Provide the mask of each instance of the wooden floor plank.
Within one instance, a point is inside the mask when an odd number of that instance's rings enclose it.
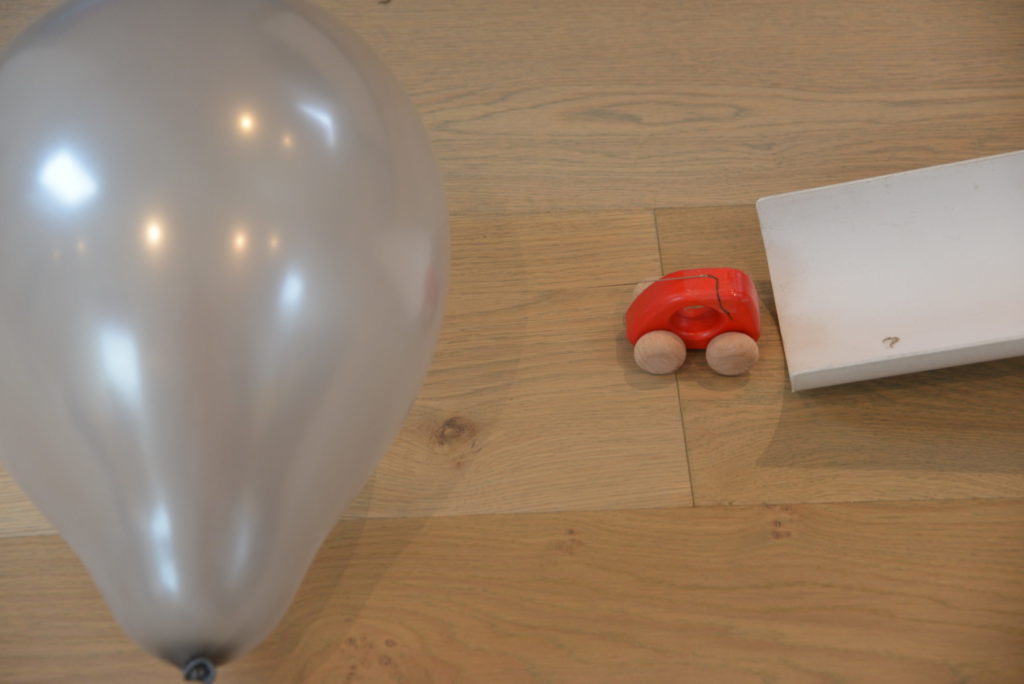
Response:
[[[324,3],[368,37],[410,89],[426,120],[446,173],[454,211],[520,212],[540,209],[749,203],[761,195],[1024,148],[1024,6],[1015,0],[886,2],[787,0],[767,4],[713,0],[681,4],[668,0],[571,0],[556,2],[461,0],[431,3],[392,2],[382,6],[356,1]],[[413,30],[415,41],[392,40]]]
[[[331,535],[286,618],[265,645],[223,670],[221,682],[742,682],[1024,682],[1024,502],[996,500],[714,508],[719,503],[1024,496],[1020,411],[1024,364],[1009,361],[800,395],[788,395],[777,329],[768,316],[763,361],[746,380],[711,376],[696,353],[677,380],[645,376],[632,367],[620,324],[631,284],[661,270],[650,207],[691,207],[658,214],[666,268],[732,264],[752,270],[764,295],[770,294],[751,203],[758,196],[1023,148],[1024,139],[1024,4],[1017,0],[782,0],[758,3],[747,0],[505,0],[313,0],[360,31],[404,83],[424,118],[445,177],[453,223],[453,289],[441,344],[430,376],[406,426],[351,514]],[[7,479],[0,474],[0,683],[165,682],[179,678],[122,636],[77,561],[59,538],[47,526]],[[0,5],[0,48],[49,8],[62,0],[4,0]],[[691,497],[678,415],[682,399],[698,509],[684,507]]]
[[[660,266],[652,212],[645,211],[503,217],[463,217],[453,220],[451,293],[442,337],[429,377],[398,438],[348,515],[382,517],[635,508],[688,505],[692,503],[678,401],[672,379],[648,376],[634,367],[621,323],[634,282]],[[5,474],[0,473],[0,537],[53,531]]]
[[[472,321],[452,322],[430,377],[393,449],[384,459],[351,514],[383,517],[478,513],[608,509],[690,505],[691,499],[678,402],[671,379],[647,377],[632,367],[628,344],[617,329],[631,292],[621,287],[544,295],[524,305],[493,315],[474,314]],[[622,436],[642,434],[635,442]]]
[[[458,213],[531,213],[550,210],[748,203],[763,195],[1024,148],[1024,5],[1018,0],[860,0],[698,1],[681,4],[673,0],[561,0],[557,2],[466,0],[406,1],[316,0],[367,38],[409,89],[426,122],[446,176],[451,208]],[[0,45],[54,4],[57,0],[6,0],[0,15]]]
[[[502,217],[462,217],[454,221],[451,297],[441,343],[426,384],[396,442],[350,514],[378,517],[614,509],[690,505],[691,497],[678,402],[670,379],[647,376],[634,367],[621,325],[633,283],[658,264],[657,240],[650,211]],[[621,437],[633,433],[643,436],[635,442]]]
[[[756,212],[752,206],[659,210],[657,219],[666,271],[695,267],[730,266],[743,269],[753,276],[763,301],[761,359],[748,376],[729,378],[713,375],[700,353],[691,355],[678,378],[696,504],[927,499],[1024,496],[1024,422],[1019,403],[1024,394],[1024,357],[792,394],[790,389]]]
[[[1024,501],[954,502],[678,509],[397,520],[354,520],[341,522],[322,550],[293,607],[275,633],[257,651],[222,669],[220,682],[560,682],[788,682],[1014,683],[1024,678]],[[87,681],[139,683],[173,681],[173,671],[136,650],[118,632],[76,560],[57,537],[0,539],[0,657],[6,682],[58,684]]]

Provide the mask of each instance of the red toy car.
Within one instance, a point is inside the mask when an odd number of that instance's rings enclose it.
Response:
[[[639,291],[626,314],[627,337],[634,346],[634,356],[639,366],[649,372],[662,374],[676,372],[685,359],[686,349],[707,349],[707,362],[715,371],[725,375],[737,375],[747,372],[757,360],[760,331],[759,300],[752,280],[745,272],[731,268],[678,270],[648,284]]]

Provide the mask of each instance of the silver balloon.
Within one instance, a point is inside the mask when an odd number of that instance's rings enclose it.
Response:
[[[305,4],[288,0],[80,0],[45,18],[14,43],[0,66],[0,449],[2,462],[82,559],[122,627],[145,648],[180,667],[196,656],[220,663],[257,645],[284,613],[320,543],[394,437],[422,381],[436,338],[447,272],[447,218],[439,176],[421,123],[399,85],[357,36]]]

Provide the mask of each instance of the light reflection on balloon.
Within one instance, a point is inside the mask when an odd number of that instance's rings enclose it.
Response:
[[[152,251],[160,248],[164,241],[165,234],[165,230],[159,219],[150,219],[146,225],[144,233],[144,238],[147,245]]]
[[[171,595],[176,595],[181,591],[180,578],[176,565],[172,546],[173,538],[171,526],[171,520],[166,505],[160,504],[155,507],[150,524],[149,536],[152,542],[154,553],[154,559],[157,565],[157,575],[161,588]]]
[[[238,254],[246,253],[249,243],[249,236],[247,231],[243,229],[238,229],[233,233],[232,240],[232,249]]]
[[[66,150],[60,150],[49,157],[45,162],[39,174],[39,182],[48,193],[61,204],[71,207],[79,206],[97,194],[98,186],[94,177],[79,161],[75,155]]]
[[[133,405],[138,406],[141,398],[141,379],[138,349],[134,336],[122,327],[106,327],[101,329],[99,339],[100,365],[105,372],[107,380],[124,400]]]
[[[296,271],[289,271],[284,279],[280,291],[279,300],[280,306],[283,312],[288,313],[294,312],[302,302],[305,286],[303,278]]]
[[[320,128],[329,147],[335,147],[337,142],[336,135],[335,121],[333,116],[324,108],[308,104],[301,104],[298,109]]]
[[[244,112],[239,115],[237,122],[238,129],[245,135],[250,135],[256,130],[256,120],[253,114],[249,112]]]

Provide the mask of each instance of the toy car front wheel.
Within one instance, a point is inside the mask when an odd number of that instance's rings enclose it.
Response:
[[[726,332],[715,337],[709,342],[706,351],[706,360],[710,368],[718,374],[729,376],[741,375],[749,371],[757,361],[759,357],[758,343],[750,336],[740,332]]]

